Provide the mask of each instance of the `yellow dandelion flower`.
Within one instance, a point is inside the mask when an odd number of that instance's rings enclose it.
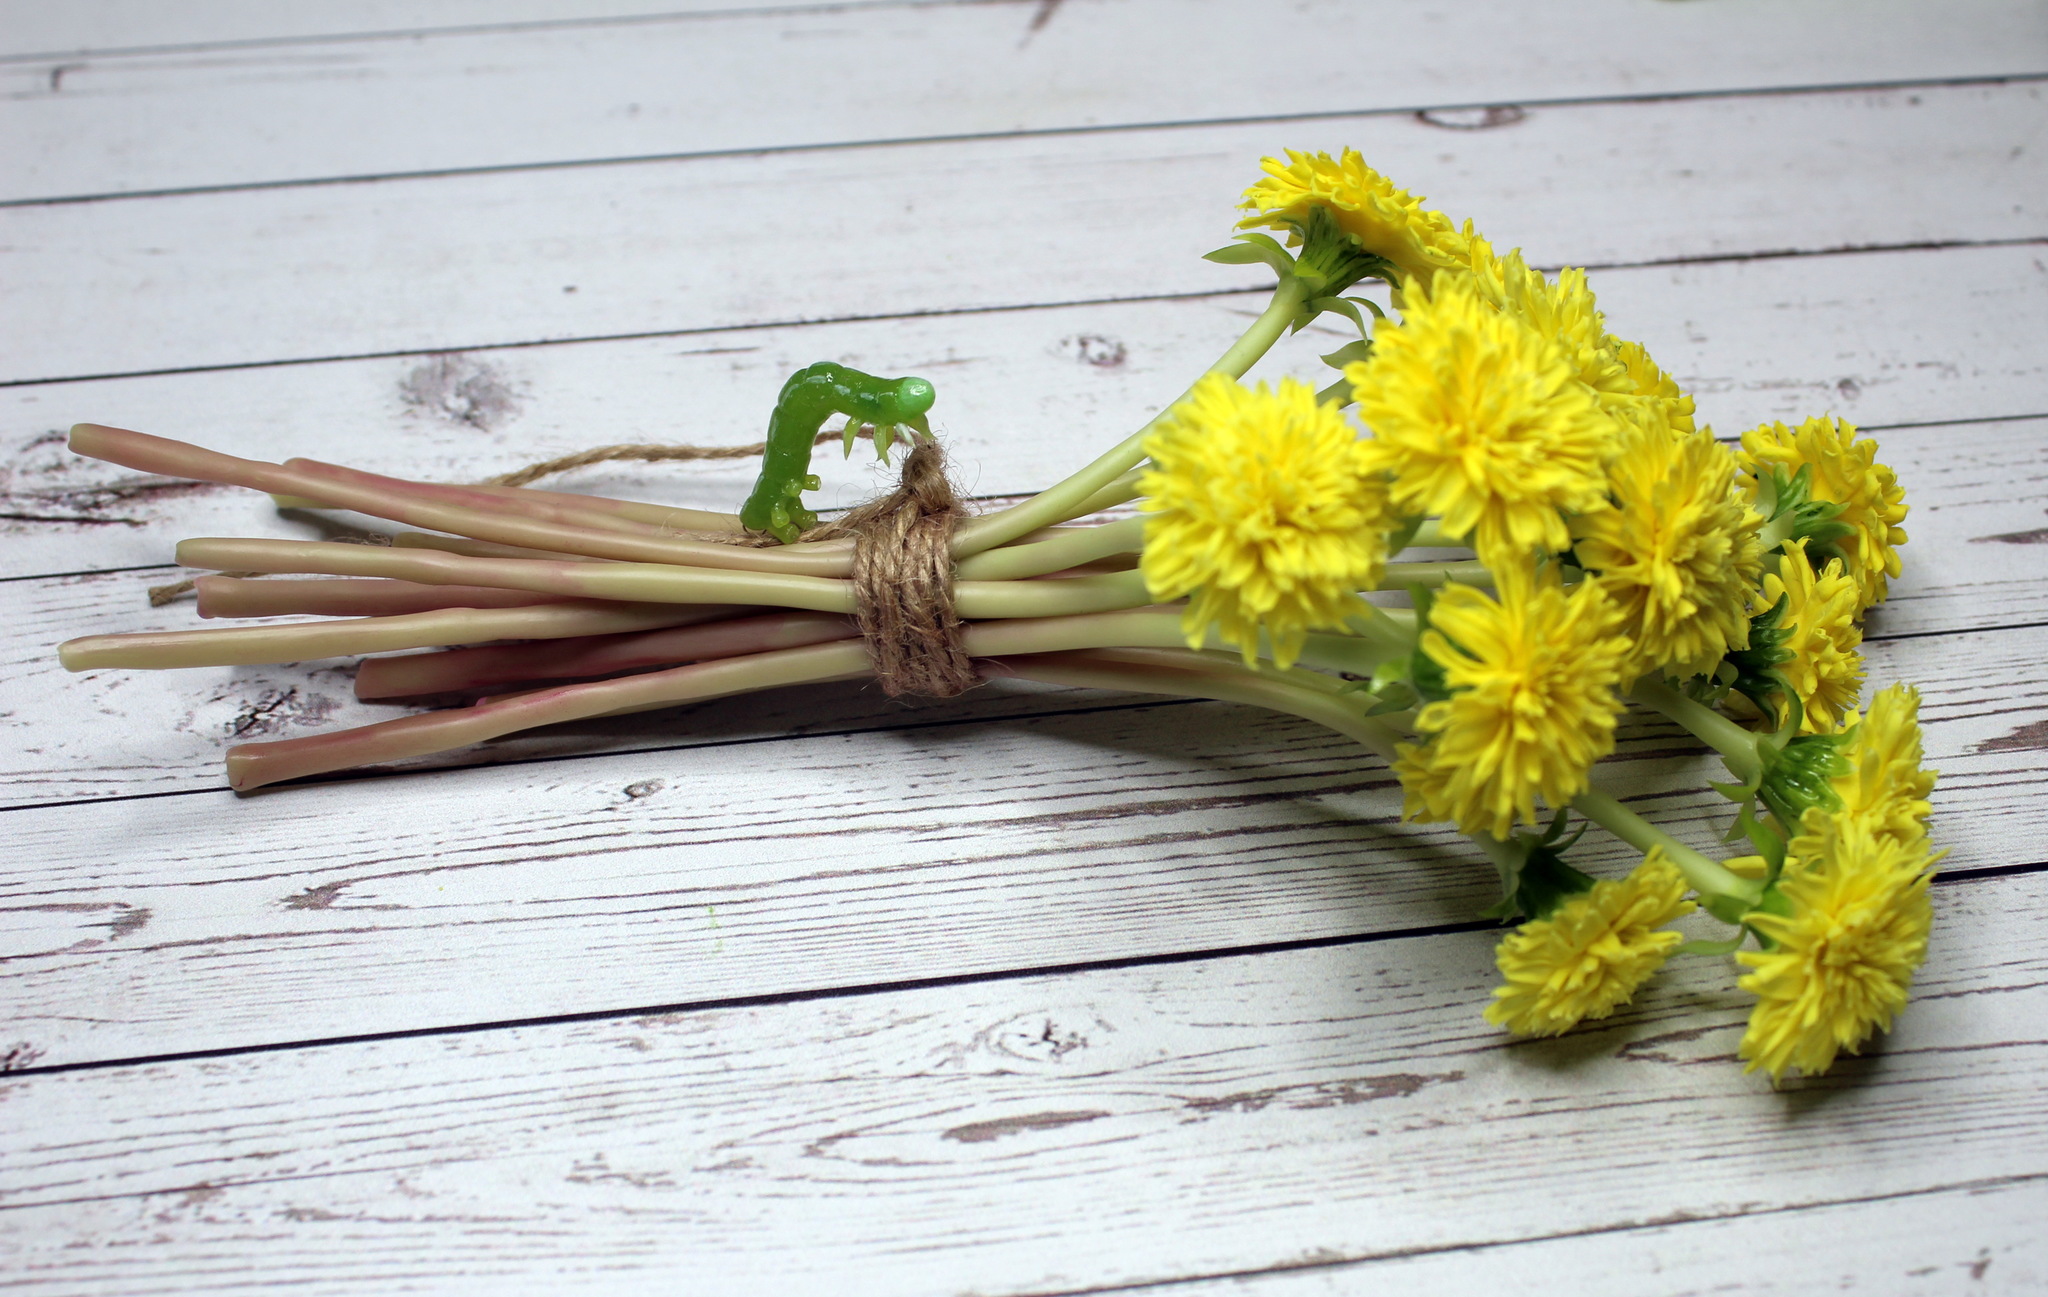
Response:
[[[1520,1035],[1558,1036],[1585,1020],[1602,1020],[1627,1001],[1684,941],[1683,935],[1663,927],[1697,907],[1685,898],[1686,880],[1656,847],[1626,879],[1596,881],[1591,890],[1566,899],[1546,917],[1525,923],[1502,939],[1495,955],[1503,979],[1485,1013],[1487,1019]]]
[[[1274,158],[1262,159],[1261,166],[1267,178],[1245,191],[1242,207],[1254,210],[1238,226],[1285,229],[1294,234],[1307,223],[1311,209],[1322,207],[1365,251],[1386,258],[1403,275],[1423,284],[1438,270],[1464,265],[1467,240],[1442,213],[1423,209],[1421,199],[1402,190],[1366,164],[1358,152],[1346,149],[1340,159],[1288,150],[1286,163]]]
[[[1365,606],[1356,592],[1377,586],[1384,563],[1388,529],[1385,479],[1364,466],[1356,433],[1333,404],[1318,404],[1313,388],[1284,378],[1277,392],[1248,389],[1219,374],[1210,374],[1173,410],[1144,444],[1155,466],[1139,482],[1148,518],[1141,564],[1151,598],[1163,602],[1193,595],[1182,622],[1191,647],[1199,647],[1211,625],[1252,664],[1263,627],[1278,666],[1291,666],[1308,629],[1337,626]]]
[[[1602,391],[1600,398],[1604,408],[1617,417],[1660,420],[1676,434],[1691,434],[1695,429],[1695,404],[1693,398],[1656,364],[1641,343],[1611,337],[1607,339],[1628,378],[1627,392],[1618,395]]]
[[[1481,559],[1497,569],[1526,564],[1531,551],[1562,551],[1571,541],[1562,513],[1606,507],[1605,463],[1618,451],[1615,421],[1603,414],[1555,344],[1483,300],[1464,277],[1442,276],[1431,290],[1405,292],[1406,312],[1400,327],[1380,329],[1371,359],[1346,366],[1362,415],[1374,434],[1366,444],[1369,464],[1394,474],[1393,503],[1407,514],[1439,513],[1446,534],[1471,537]]]
[[[1469,261],[1475,287],[1483,298],[1529,325],[1534,332],[1556,343],[1576,377],[1601,397],[1633,396],[1632,379],[1611,346],[1583,269],[1565,268],[1554,283],[1525,264],[1518,249],[1500,258],[1482,238],[1473,241]]]
[[[1631,671],[1667,669],[1683,676],[1710,669],[1726,652],[1747,646],[1749,607],[1761,571],[1760,518],[1737,487],[1734,456],[1706,431],[1676,438],[1667,428],[1629,423],[1621,436],[1622,453],[1607,471],[1615,508],[1581,515],[1572,522],[1579,562],[1602,575],[1604,587],[1624,610],[1624,624],[1638,651]]]
[[[1803,733],[1831,732],[1858,699],[1864,668],[1858,648],[1862,632],[1855,619],[1859,610],[1855,581],[1844,573],[1839,559],[1830,559],[1822,573],[1816,574],[1806,555],[1804,541],[1790,541],[1783,550],[1778,571],[1764,576],[1762,602],[1768,608],[1782,596],[1790,596],[1781,627],[1786,631],[1782,647],[1793,656],[1779,668],[1798,697],[1804,710]]]
[[[1790,474],[1812,465],[1811,499],[1843,504],[1839,520],[1853,528],[1853,534],[1837,543],[1851,557],[1851,572],[1859,591],[1858,613],[1888,596],[1888,578],[1900,575],[1902,567],[1895,547],[1907,542],[1906,532],[1898,525],[1909,512],[1892,469],[1875,461],[1876,441],[1856,438],[1856,426],[1833,417],[1816,417],[1792,429],[1781,423],[1765,424],[1742,435],[1740,460],[1753,477],[1772,465],[1783,465]]]
[[[1454,820],[1462,831],[1507,838],[1516,818],[1536,824],[1535,798],[1560,806],[1586,788],[1591,765],[1612,750],[1614,725],[1624,706],[1616,691],[1632,646],[1620,629],[1620,611],[1596,577],[1567,590],[1553,578],[1532,577],[1511,569],[1502,572],[1499,601],[1475,588],[1453,584],[1444,588],[1430,612],[1431,627],[1420,640],[1424,652],[1442,668],[1450,698],[1423,707],[1415,725],[1430,741],[1401,745],[1395,769],[1403,784],[1407,816],[1423,821]]]
[[[1841,806],[1822,823],[1830,828],[1837,823],[1856,823],[1878,837],[1889,837],[1907,845],[1925,838],[1932,809],[1929,799],[1938,772],[1922,769],[1922,739],[1917,717],[1919,694],[1911,685],[1895,684],[1876,694],[1861,719],[1850,713],[1842,728],[1854,727],[1841,751],[1848,769],[1828,781]],[[1829,849],[1825,839],[1803,835],[1790,844],[1794,855],[1824,855]]]
[[[1753,912],[1744,920],[1774,944],[1771,950],[1740,952],[1737,961],[1752,970],[1738,984],[1759,997],[1739,1049],[1750,1070],[1764,1069],[1776,1080],[1793,1067],[1811,1076],[1825,1071],[1843,1048],[1853,1053],[1876,1030],[1887,1029],[1906,1001],[1913,974],[1924,959],[1932,918],[1928,887],[1934,861],[1924,841],[1905,843],[1852,821],[1822,827],[1825,811],[1806,811],[1807,838],[1828,840],[1833,850],[1825,857],[1794,857],[1777,884],[1791,913]]]

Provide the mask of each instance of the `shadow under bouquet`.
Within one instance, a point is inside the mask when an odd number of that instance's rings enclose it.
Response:
[[[1454,823],[1499,871],[1500,983],[1485,1016],[1517,1034],[1552,1035],[1613,1013],[1674,954],[1732,957],[1755,1004],[1739,1051],[1751,1070],[1818,1073],[1892,1023],[1927,948],[1933,863],[1915,690],[1897,685],[1861,700],[1860,620],[1900,572],[1904,491],[1853,426],[1829,417],[1761,426],[1723,444],[1641,345],[1609,335],[1582,270],[1547,276],[1409,195],[1351,153],[1266,159],[1234,241],[1209,259],[1270,265],[1279,280],[1259,318],[1162,414],[1065,480],[1010,508],[971,517],[955,497],[929,423],[933,386],[819,363],[791,377],[772,411],[757,486],[734,515],[508,485],[430,485],[298,458],[274,465],[96,424],[73,429],[73,450],[145,472],[251,487],[298,506],[356,510],[406,527],[381,545],[241,539],[185,540],[178,562],[219,573],[196,581],[201,616],[332,620],[76,639],[59,650],[69,669],[219,667],[365,654],[356,689],[367,700],[459,698],[460,704],[343,731],[229,749],[229,780],[237,790],[450,750],[533,727],[817,681],[874,679],[891,693],[951,696],[993,676],[1251,704],[1301,716],[1351,737],[1393,766],[1410,820]],[[1725,761],[1737,854],[1720,859],[1680,842],[1603,791],[1593,777],[1631,703],[1683,726]],[[897,490],[828,523],[803,506],[815,445],[908,445]],[[1282,339],[1325,314],[1349,319],[1359,338],[1321,359],[1341,375],[1327,386],[1240,381]],[[1643,855],[1627,876],[1596,879],[1567,862],[1573,818],[1613,833]],[[1669,925],[1696,910],[1726,926],[1721,938],[1690,939]],[[1394,315],[1349,290],[1370,279],[1388,285]]]

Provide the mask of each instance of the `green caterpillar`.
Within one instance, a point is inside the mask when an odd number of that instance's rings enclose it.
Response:
[[[849,455],[859,424],[873,425],[877,450],[884,463],[898,427],[927,438],[930,434],[926,414],[936,398],[933,384],[921,378],[886,379],[828,362],[818,362],[797,372],[784,385],[771,415],[760,476],[740,511],[741,522],[750,530],[769,532],[789,544],[816,523],[816,515],[801,504],[801,492],[819,488],[819,478],[809,472],[811,453],[818,431],[832,413],[847,416],[846,451]]]

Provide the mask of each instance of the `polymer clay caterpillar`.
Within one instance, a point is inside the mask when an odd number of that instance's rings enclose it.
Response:
[[[884,462],[897,429],[919,436],[930,436],[926,414],[936,398],[932,384],[918,377],[882,378],[830,362],[819,362],[794,373],[781,390],[770,419],[761,473],[738,515],[748,530],[770,532],[786,545],[816,523],[816,515],[801,505],[801,492],[818,489],[820,480],[809,472],[811,454],[820,426],[833,414],[847,416],[845,451],[850,455],[856,431],[862,423],[874,427],[877,452]]]

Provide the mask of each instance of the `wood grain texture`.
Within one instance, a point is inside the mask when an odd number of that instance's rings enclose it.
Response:
[[[16,149],[3,197],[14,199],[897,139],[1076,129],[1488,103],[2048,72],[2048,16],[2020,0],[1960,0],[1938,11],[1900,0],[1876,6],[1841,0],[1787,7],[1754,0],[1701,7],[1595,0],[1530,18],[1513,0],[1375,7],[1330,0],[1279,6],[1246,0],[1072,0],[1067,3],[844,5],[694,15],[677,21],[461,32],[379,41],[310,42],[242,50],[35,60],[0,67],[0,126]],[[1286,75],[1276,75],[1260,51],[1285,51]],[[1361,50],[1388,51],[1362,75]],[[1512,29],[1514,41],[1473,37]]]
[[[1734,1293],[1795,1297],[1821,1290],[1884,1297],[1952,1297],[2037,1291],[2048,1284],[2048,1242],[2036,1225],[2048,1202],[2048,1183],[2036,1173],[1955,1188],[1806,1207],[1632,1224],[1596,1233],[1357,1260],[1312,1257],[1281,1271],[1170,1284],[1151,1290],[1177,1297],[1362,1297],[1366,1294],[1515,1292],[1540,1295],[1656,1293],[1673,1297]]]
[[[0,625],[0,1287],[27,1292],[1010,1293],[2008,1293],[2046,1285],[2048,812],[2048,554],[2042,121],[2048,9],[2018,0],[1407,4],[1186,0],[599,0],[0,4]],[[1241,708],[1008,686],[906,709],[854,688],[814,689],[520,737],[452,763],[236,799],[218,788],[221,741],[365,717],[336,663],[234,672],[60,678],[40,637],[184,620],[139,598],[179,534],[314,535],[255,499],[67,464],[52,433],[79,419],[124,423],[268,458],[302,454],[453,481],[615,439],[750,441],[785,374],[821,357],[938,380],[940,424],[977,495],[1041,486],[1156,410],[1258,309],[1257,274],[1205,265],[1261,152],[1346,145],[1542,264],[1589,263],[1616,332],[1645,339],[1721,431],[1830,411],[1876,426],[1912,496],[1906,577],[1871,621],[1872,684],[1921,682],[1944,861],[1933,955],[1895,1037],[1779,1094],[1733,1064],[1747,1003],[1724,960],[1689,961],[1613,1020],[1559,1042],[1515,1043],[1483,1024],[1492,935],[1468,924],[1491,875],[1453,834],[1405,826],[1385,768],[1313,726]],[[1706,758],[1667,726],[1631,723],[1607,776],[1648,815],[1704,847],[1726,816]],[[745,470],[627,470],[573,482],[729,507]],[[1294,341],[1261,372],[1312,374],[1329,334]],[[830,461],[829,503],[862,499],[880,479]],[[1628,862],[1595,834],[1578,857],[1606,872]]]
[[[1237,198],[1265,152],[1355,144],[1392,176],[1544,264],[1596,265],[1875,246],[2042,238],[2048,162],[2031,142],[2047,90],[2028,84],[1555,106],[1492,130],[1446,130],[1406,115],[802,152],[774,157],[722,156],[540,173],[498,173],[151,199],[141,211],[119,202],[0,209],[0,317],[11,321],[0,382],[597,337],[1194,293],[1257,286],[1266,271],[1206,264],[1198,255],[1227,240]]]
[[[1782,1095],[1739,1073],[1732,1057],[1747,1006],[1716,959],[1677,966],[1606,1024],[1558,1041],[1510,1043],[1476,1016],[1491,981],[1488,935],[1471,933],[982,984],[9,1079],[0,1114],[13,1154],[0,1172],[0,1215],[23,1279],[45,1292],[201,1291],[284,1278],[332,1293],[485,1282],[498,1291],[669,1291],[685,1280],[722,1292],[1060,1293],[1354,1258],[1359,1260],[2007,1184],[2038,1205],[2048,1146],[2040,1125],[2048,982],[2041,927],[2048,876],[2033,873],[1939,887],[1940,942],[1917,980],[1917,1001],[1882,1046]],[[1902,1239],[1930,1263],[1958,1262],[1947,1230]]]
[[[602,7],[577,0],[294,0],[289,5],[260,0],[212,0],[205,4],[166,5],[153,0],[68,0],[62,5],[35,0],[0,0],[0,59],[25,62],[142,52],[187,52],[254,45],[413,38],[426,33],[446,35],[523,28],[580,27],[672,21],[705,13],[818,7],[789,0],[603,0]],[[849,9],[902,0],[833,0],[833,8]]]
[[[924,373],[939,386],[934,418],[964,488],[983,496],[1027,492],[1054,482],[1150,417],[1242,329],[1264,296],[1222,294],[1213,297],[721,331],[706,334],[0,388],[0,578],[166,562],[176,540],[189,535],[319,536],[304,516],[281,516],[259,495],[144,478],[64,452],[62,431],[78,420],[133,427],[260,459],[310,454],[425,480],[470,480],[603,442],[651,439],[733,444],[758,440],[774,393],[789,373],[824,356],[879,373]],[[1614,330],[1639,339],[1698,396],[1701,417],[1729,436],[1763,421],[1835,413],[1867,425],[2048,413],[2048,364],[2035,342],[2048,334],[2048,253],[2032,245],[1760,259],[1596,271],[1592,279]],[[2025,429],[1876,433],[1900,470],[1916,507],[1909,570],[1936,544],[1928,476],[1956,443],[1993,466],[1992,489],[1970,488],[1970,516],[1951,515],[1959,540],[2038,528],[2032,434]],[[590,488],[703,508],[731,509],[752,484],[747,464],[622,468],[563,480]],[[1344,341],[1337,327],[1325,324],[1280,347],[1257,375],[1290,374],[1321,385],[1328,372],[1315,357]],[[851,461],[820,455],[824,503],[846,507],[878,491],[885,479],[867,454]],[[2002,549],[2000,564],[2048,553]]]
[[[238,800],[222,793],[17,810],[3,816],[16,856],[0,868],[8,932],[0,983],[20,1047],[56,1063],[790,992],[1463,923],[1491,900],[1491,872],[1455,833],[1399,824],[1400,792],[1382,762],[1306,722],[1214,703],[1082,712],[1068,695],[1036,699],[1038,712],[967,725],[836,735],[741,747],[679,745],[657,752],[301,787]],[[1923,687],[1929,764],[1942,769],[1936,828],[1954,871],[2042,863],[2037,843],[2048,828],[2048,680],[2034,631],[1914,638],[1872,646],[1872,687],[1903,678]],[[1732,817],[1706,785],[1719,769],[1681,734],[1644,723],[1627,731],[1603,779],[1681,837],[1707,848]],[[1629,850],[1597,834],[1580,851],[1603,869],[1633,862]],[[719,718],[768,738],[781,716]]]

